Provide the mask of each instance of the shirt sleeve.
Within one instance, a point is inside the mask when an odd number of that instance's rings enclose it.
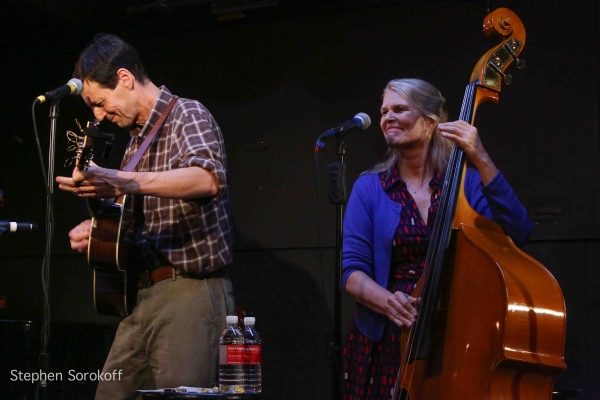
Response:
[[[177,139],[172,141],[170,160],[173,168],[200,167],[213,174],[217,180],[219,192],[211,201],[218,201],[227,185],[226,172],[226,159],[222,134],[218,125],[208,110],[196,102],[191,108],[189,106],[177,113],[174,120]]]

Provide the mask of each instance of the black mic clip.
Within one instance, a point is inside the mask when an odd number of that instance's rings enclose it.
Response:
[[[330,175],[330,182],[329,199],[330,203],[338,205],[339,204],[345,204],[348,198],[347,193],[345,181],[346,181],[346,164],[343,162],[335,162],[327,165]]]

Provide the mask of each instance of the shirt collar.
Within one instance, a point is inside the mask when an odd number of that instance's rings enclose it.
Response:
[[[137,125],[133,126],[129,131],[131,137],[141,137],[146,135],[151,129],[157,121],[162,113],[166,108],[173,96],[167,87],[163,85],[160,87],[160,91],[156,101],[145,124],[143,126]]]
[[[433,189],[435,191],[442,188],[443,184],[442,175],[439,171],[435,171],[429,184],[429,187]]]
[[[401,179],[397,167],[392,170],[394,171],[387,170],[389,171],[384,171],[380,173],[380,179],[382,183],[384,190],[388,190],[399,182],[400,182],[403,187],[405,187],[405,183]]]
[[[396,166],[392,171],[385,171],[380,173],[380,179],[382,183],[384,190],[390,190],[394,185],[399,184],[403,187],[407,187],[406,186],[405,182],[401,180],[399,172]],[[435,171],[429,183],[429,187],[433,189],[433,190],[437,190],[441,188],[443,184],[442,179],[442,175],[439,171]]]

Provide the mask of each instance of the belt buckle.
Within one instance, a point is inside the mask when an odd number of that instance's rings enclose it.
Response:
[[[152,284],[150,273],[148,270],[144,270],[140,276],[139,282],[138,285],[140,288],[149,288]]]

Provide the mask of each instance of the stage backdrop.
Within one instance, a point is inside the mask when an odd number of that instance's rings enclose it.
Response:
[[[457,120],[465,86],[478,58],[496,43],[481,32],[486,5],[479,1],[433,1],[423,2],[361,1],[328,3],[280,1],[280,6],[247,11],[246,18],[218,22],[207,7],[188,7],[121,18],[115,9],[115,20],[66,21],[39,8],[12,0],[2,30],[4,84],[2,132],[0,136],[0,179],[8,201],[0,211],[0,220],[31,221],[41,225],[37,235],[0,235],[0,294],[3,298],[0,319],[31,321],[34,331],[42,316],[41,264],[46,238],[45,176],[40,165],[30,106],[35,97],[68,81],[79,52],[99,32],[117,33],[138,48],[153,81],[184,97],[198,99],[210,109],[224,132],[229,162],[231,202],[236,231],[234,264],[229,268],[239,304],[251,309],[264,342],[264,399],[331,399],[335,369],[331,344],[333,320],[339,315],[345,333],[354,302],[343,293],[341,310],[334,309],[336,208],[328,202],[329,178],[325,165],[338,160],[336,140],[329,140],[315,158],[315,141],[320,133],[364,111],[373,119],[370,129],[348,134],[346,152],[348,193],[360,172],[381,160],[387,150],[378,123],[382,89],[391,78],[416,77],[428,80],[439,88],[447,100],[451,118]],[[523,71],[512,66],[513,84],[504,87],[498,104],[481,106],[476,121],[483,143],[530,213],[536,227],[524,250],[548,267],[563,289],[568,313],[566,369],[558,378],[556,389],[580,390],[579,399],[600,398],[600,345],[596,339],[600,333],[600,235],[598,95],[598,7],[593,0],[567,2],[491,2],[511,7],[524,22],[528,37],[521,57],[528,63]],[[50,290],[50,301],[56,334],[51,336],[51,360],[57,368],[75,368],[68,363],[85,353],[81,368],[100,368],[118,320],[93,313],[91,274],[84,257],[70,251],[67,232],[88,215],[83,201],[55,190]],[[68,175],[65,133],[93,117],[80,98],[70,97],[61,100],[56,141],[55,174]],[[49,106],[43,104],[34,111],[43,158],[47,168],[50,138]],[[117,167],[128,135],[104,122],[101,128],[118,136],[110,159],[95,158],[100,165]],[[6,322],[4,341],[10,347],[11,333],[30,325]],[[8,380],[13,358],[4,355],[0,387]],[[79,388],[50,386],[56,397]],[[72,336],[64,335],[65,327],[77,326]],[[94,382],[88,382],[86,393],[93,393]]]

